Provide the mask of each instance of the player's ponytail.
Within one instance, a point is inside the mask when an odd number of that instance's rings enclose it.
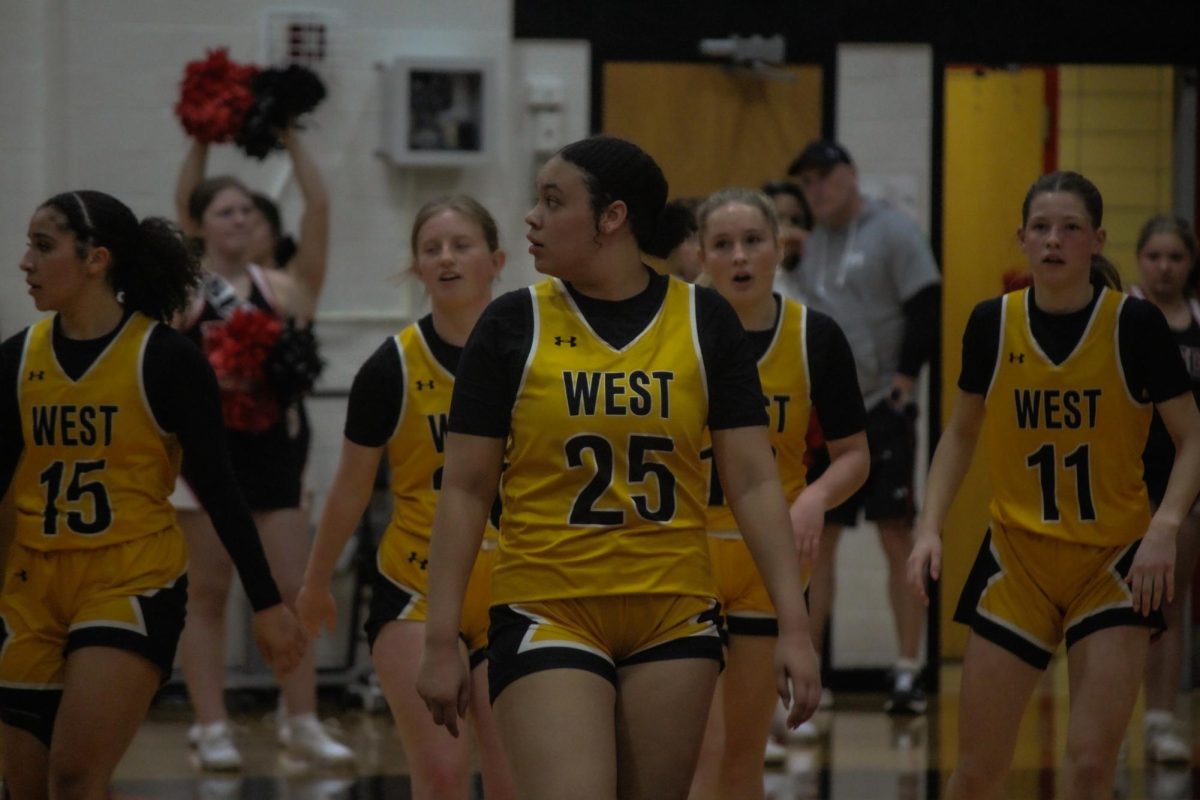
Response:
[[[1104,287],[1122,291],[1122,281],[1119,271],[1115,265],[1102,255],[1096,254],[1092,256],[1089,276],[1091,284],[1096,287]]]
[[[139,222],[131,210],[118,199],[100,191],[81,190],[55,195],[40,206],[58,211],[60,227],[75,236],[77,253],[82,258],[90,248],[106,248],[109,252],[111,261],[105,277],[121,304],[157,320],[167,321],[175,312],[186,308],[191,290],[199,280],[199,267],[177,227],[166,219],[151,217]]]

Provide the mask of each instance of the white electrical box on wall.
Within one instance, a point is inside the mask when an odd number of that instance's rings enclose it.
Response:
[[[380,65],[382,98],[380,155],[396,165],[471,166],[489,162],[494,149],[496,100],[496,67],[494,61],[486,58],[424,57],[398,57]]]

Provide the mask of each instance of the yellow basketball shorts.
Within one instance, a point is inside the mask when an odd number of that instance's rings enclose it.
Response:
[[[778,636],[778,626],[775,611],[764,582],[747,545],[738,533],[710,533],[707,538],[717,597],[723,609],[725,628],[730,635]],[[804,567],[803,582],[807,585],[811,569]]]
[[[994,521],[982,544],[957,606],[954,620],[969,625],[976,634],[1009,651],[1037,669],[1046,669],[1056,648],[1065,636],[1067,648],[1090,634],[1103,629],[1128,625],[1148,627],[1158,633],[1166,627],[1160,610],[1145,617],[1133,611],[1130,589],[1125,582],[1141,540],[1117,547],[1095,547],[1016,530],[1007,530]]]
[[[553,600],[492,606],[489,636],[489,683],[492,702],[508,685],[527,675],[550,669],[578,669],[596,673],[616,685],[620,668],[641,663],[690,658],[714,659],[724,666],[719,628],[720,606],[712,597],[638,594]]]
[[[160,668],[164,680],[170,675],[185,616],[187,589],[187,556],[185,539],[175,528],[106,548],[41,552],[15,543],[5,566],[6,581],[0,596],[0,714],[6,723],[32,732],[48,745],[64,681],[66,658],[76,649],[95,645],[136,652]]]
[[[377,559],[377,569],[368,616],[364,626],[369,645],[373,645],[383,627],[393,621],[425,621],[427,617],[427,592],[428,541],[419,537],[401,534],[398,547],[381,547]],[[486,658],[492,569],[498,555],[494,542],[486,541],[476,558],[469,580],[463,606],[460,634],[468,649],[472,669]]]

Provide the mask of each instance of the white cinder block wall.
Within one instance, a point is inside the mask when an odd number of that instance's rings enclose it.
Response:
[[[837,64],[836,135],[855,159],[864,191],[883,197],[912,213],[925,231],[929,230],[932,138],[932,49],[924,45],[878,45],[846,44],[838,48]],[[897,656],[896,640],[887,591],[887,569],[875,526],[866,524],[843,532],[837,565],[837,592],[832,628],[832,667],[839,669],[866,667],[891,667]],[[927,458],[923,452],[917,456],[922,465]],[[922,481],[918,480],[918,498]]]
[[[538,159],[532,151],[525,91],[527,77],[550,75],[564,82],[563,142],[587,135],[589,106],[589,50],[584,42],[513,42],[510,1],[339,0],[335,3],[288,3],[288,7],[329,13],[329,56],[321,71],[330,92],[303,134],[326,175],[332,199],[332,239],[329,277],[318,315],[318,328],[329,364],[322,385],[327,390],[347,389],[355,370],[384,337],[425,309],[419,289],[401,278],[409,260],[409,232],[413,213],[423,201],[445,192],[464,191],[475,195],[496,215],[510,260],[497,291],[523,286],[535,277],[526,249],[522,219],[532,196],[531,179]],[[10,335],[37,318],[16,265],[24,246],[26,224],[36,204],[60,190],[99,188],[124,199],[140,215],[173,215],[172,188],[187,142],[172,112],[185,62],[202,57],[207,48],[227,46],[234,60],[259,63],[262,13],[281,4],[258,0],[113,0],[5,0],[0,3],[0,249],[8,266],[0,271],[0,335]],[[495,156],[489,165],[464,169],[392,167],[376,156],[382,104],[377,64],[398,56],[491,56],[497,66],[499,108]],[[285,155],[274,155],[262,164],[245,158],[233,146],[217,146],[210,151],[209,174],[232,172],[280,199],[289,228],[298,223],[300,203]],[[338,454],[344,402],[318,399],[312,405],[316,433],[310,478],[317,506]]]

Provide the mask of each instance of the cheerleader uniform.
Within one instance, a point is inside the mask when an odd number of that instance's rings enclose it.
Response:
[[[307,458],[311,435],[309,423],[303,401],[297,400],[286,407],[279,409],[276,420],[263,430],[240,430],[227,424],[227,440],[236,475],[252,511],[265,511],[299,507],[301,502],[303,473]],[[187,317],[184,334],[203,350],[204,329],[224,324],[225,319],[203,293],[199,293]],[[255,265],[249,265],[252,289],[244,304],[282,319],[284,315],[263,271]],[[187,502],[180,502],[179,508],[187,507]]]

